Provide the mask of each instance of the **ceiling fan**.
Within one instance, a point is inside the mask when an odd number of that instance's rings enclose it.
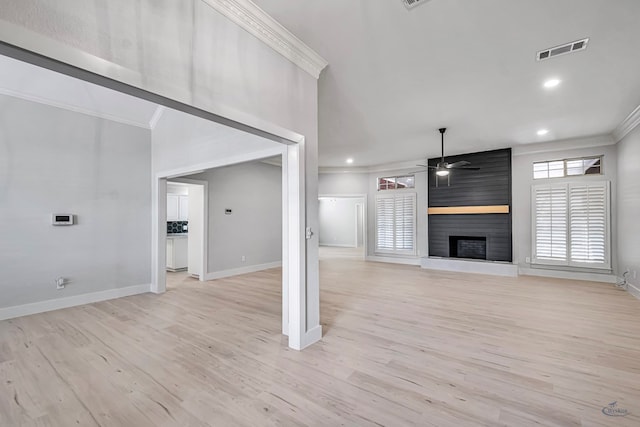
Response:
[[[478,170],[481,168],[475,167],[470,167],[471,163],[463,160],[452,163],[446,162],[444,158],[444,133],[446,132],[446,128],[440,128],[439,131],[441,135],[441,158],[436,166],[419,164],[417,166],[435,170],[436,175],[443,177],[448,176],[451,170]]]

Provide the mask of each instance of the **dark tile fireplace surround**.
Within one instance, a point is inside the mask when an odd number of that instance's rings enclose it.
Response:
[[[475,206],[508,206],[508,213],[458,214],[428,214],[428,233],[429,257],[458,258],[493,261],[512,261],[512,238],[511,229],[512,225],[511,202],[511,149],[506,149],[446,157],[445,161],[452,162],[463,160],[470,161],[474,167],[480,167],[478,171],[452,171],[448,186],[445,178],[441,180],[436,188],[434,172],[429,173],[429,183],[428,204],[429,208],[445,207],[449,208]],[[428,164],[435,164],[440,159],[431,159]]]

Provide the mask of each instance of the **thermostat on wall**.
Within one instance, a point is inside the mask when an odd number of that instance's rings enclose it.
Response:
[[[52,214],[52,225],[73,225],[74,223],[74,216],[71,214]]]

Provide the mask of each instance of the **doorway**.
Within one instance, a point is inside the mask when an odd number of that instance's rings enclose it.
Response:
[[[319,243],[323,256],[346,258],[353,258],[364,259],[366,254],[366,195],[319,195],[319,220],[320,224]]]
[[[151,278],[144,278],[145,283],[108,293],[108,298],[150,291],[158,294],[166,290],[167,181],[207,169],[279,155],[282,159],[283,205],[283,228],[282,333],[289,336],[289,347],[301,349],[321,338],[321,328],[318,324],[307,329],[306,313],[307,309],[305,236],[305,175],[304,136],[272,124],[242,116],[246,123],[241,123],[156,94],[144,91],[90,72],[3,44],[0,53],[13,57],[19,61],[57,72],[64,76],[97,87],[97,91],[116,90],[132,104],[143,103],[150,113],[138,123],[127,116],[120,123],[143,129],[135,134],[146,141],[136,146],[143,157],[134,170],[142,171],[135,184],[148,189],[148,176],[152,177],[151,194],[142,194],[129,205],[138,208],[151,201],[151,216],[147,211],[140,214],[141,222],[136,230],[149,230],[143,223],[151,218],[151,234],[141,231],[136,243],[150,249],[150,253],[143,250],[137,252],[142,262],[133,262],[131,257],[124,257],[127,268],[139,268],[143,277],[151,259]],[[212,144],[215,135],[205,135],[207,139],[193,140],[190,145],[177,144],[176,140],[153,142],[153,151],[150,143],[156,132],[164,110],[173,110],[216,125],[219,132],[222,128],[230,130],[219,139],[220,144]],[[98,125],[114,118],[96,110]],[[100,287],[91,298],[98,300],[106,295]],[[318,299],[312,294],[310,304],[317,305]],[[83,91],[64,91],[64,96]],[[148,111],[132,107],[125,111]],[[69,104],[69,111],[77,110],[77,106]],[[189,132],[190,128],[185,126],[178,131]],[[118,192],[110,192],[109,197],[117,196]],[[106,129],[119,128],[110,124]],[[257,137],[268,143],[256,142]],[[53,97],[49,102],[59,104]],[[112,261],[113,267],[121,261]],[[108,210],[95,210],[106,214]]]
[[[167,182],[167,245],[166,258],[167,286],[184,282],[188,278],[202,281],[205,280],[205,270],[208,248],[206,243],[207,227],[206,220],[208,216],[207,212],[208,182],[183,178],[177,178]]]

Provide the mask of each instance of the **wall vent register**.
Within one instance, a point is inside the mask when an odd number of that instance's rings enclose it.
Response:
[[[420,4],[425,3],[429,0],[402,0],[403,4],[408,8],[406,9],[411,9],[419,5]]]
[[[577,40],[572,42],[557,46],[537,52],[537,56],[536,57],[537,61],[541,61],[565,54],[572,53],[580,51],[585,50],[589,42],[589,38],[583,38],[585,39]]]

